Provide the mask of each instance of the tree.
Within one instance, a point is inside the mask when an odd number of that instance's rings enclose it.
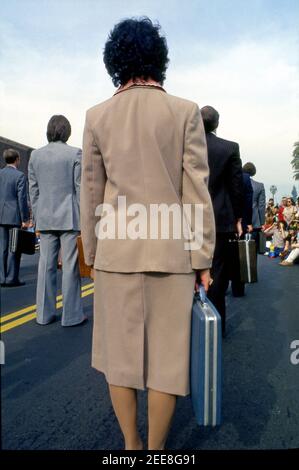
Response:
[[[291,193],[294,201],[296,201],[296,200],[298,196],[297,190],[295,186],[296,185],[294,185]]]
[[[293,156],[293,158],[291,162],[294,172],[294,178],[295,180],[299,180],[299,141],[298,141],[294,143],[294,149],[292,154]]]

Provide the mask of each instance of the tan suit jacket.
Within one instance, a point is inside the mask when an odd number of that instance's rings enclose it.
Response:
[[[205,134],[199,109],[196,103],[167,94],[163,89],[146,86],[134,86],[116,94],[111,98],[87,111],[83,142],[82,174],[81,179],[81,230],[86,264],[91,265],[100,270],[116,272],[132,272],[155,271],[174,273],[188,273],[195,269],[211,268],[215,241],[215,226],[213,209],[208,189],[208,178],[209,174]],[[203,204],[203,242],[201,248],[196,250],[185,250],[185,238],[154,239],[148,238],[122,239],[117,236],[117,229],[115,239],[100,239],[96,237],[95,228],[100,219],[95,214],[98,204],[110,203],[117,212],[118,196],[126,196],[126,206],[137,203],[149,208],[149,204],[179,204],[182,208],[182,203]],[[194,219],[190,224],[193,230]]]

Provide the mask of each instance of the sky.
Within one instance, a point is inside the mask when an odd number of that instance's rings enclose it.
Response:
[[[251,161],[257,166],[256,180],[264,182],[268,193],[271,183],[278,187],[277,197],[290,193],[294,183],[290,162],[294,142],[299,140],[299,39],[298,35],[299,13],[299,0],[173,0],[0,0],[0,135],[33,147],[46,145],[46,128],[49,118],[54,114],[65,114],[72,124],[71,145],[81,146],[85,114],[88,108],[110,97],[115,89],[105,69],[102,58],[103,49],[109,32],[118,21],[128,17],[145,15],[159,22],[168,44],[170,61],[164,86],[168,93],[195,101],[201,107],[208,104],[214,106],[220,113],[218,136],[239,142],[242,162]],[[298,181],[296,185],[299,194]]]

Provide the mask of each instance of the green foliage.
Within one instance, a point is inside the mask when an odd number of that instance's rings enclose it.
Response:
[[[296,201],[296,200],[298,196],[297,190],[295,186],[295,184],[292,189],[292,190],[291,194],[294,201]]]

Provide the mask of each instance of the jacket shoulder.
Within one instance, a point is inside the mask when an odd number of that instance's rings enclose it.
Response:
[[[86,118],[91,120],[106,110],[110,107],[113,106],[113,96],[108,99],[104,101],[93,106],[86,111]]]
[[[243,172],[243,181],[244,183],[248,188],[252,188],[251,179],[249,174],[245,172]]]
[[[239,144],[236,142],[229,140],[216,136],[215,136],[217,140],[218,143],[227,146],[235,147],[239,147]]]
[[[197,103],[190,100],[173,95],[167,93],[166,98],[167,102],[174,112],[182,116],[184,116],[185,119],[189,119],[196,109],[197,109],[200,114],[200,112],[199,107]]]
[[[67,145],[68,150],[76,155],[81,153],[83,151],[78,147]]]
[[[34,157],[39,154],[42,153],[43,153],[48,146],[49,144],[45,145],[45,146],[35,149],[31,152],[30,158],[29,162],[33,156]]]
[[[181,110],[185,110],[190,112],[195,106],[199,106],[195,102],[173,95],[166,93],[161,93],[161,98],[166,100],[176,108]],[[88,109],[86,113],[86,118],[91,121],[101,114],[105,113],[110,108],[114,106],[115,100],[115,96],[113,96],[108,99]]]
[[[0,170],[0,174],[4,175],[9,174],[12,179],[17,180],[21,178],[25,178],[25,176],[24,172],[21,171],[16,168],[17,169],[11,169],[8,167],[4,167],[4,168]]]
[[[24,172],[17,169],[16,172],[17,177],[18,179],[21,178],[25,178],[25,174]]]
[[[198,106],[198,104],[197,103],[187,99],[173,95],[167,93],[166,96],[169,101],[173,103],[179,105],[177,106],[183,107],[190,110],[196,106]]]
[[[260,189],[264,188],[264,183],[260,182],[257,181],[251,178],[251,181],[255,186],[260,188]]]
[[[51,150],[51,143],[48,144],[32,151],[31,154],[29,162],[34,160],[34,159],[40,155],[44,154],[46,152]],[[63,145],[63,151],[67,151],[65,152],[76,154],[81,153],[81,149],[77,147],[72,146],[68,144],[64,144],[66,145]]]

